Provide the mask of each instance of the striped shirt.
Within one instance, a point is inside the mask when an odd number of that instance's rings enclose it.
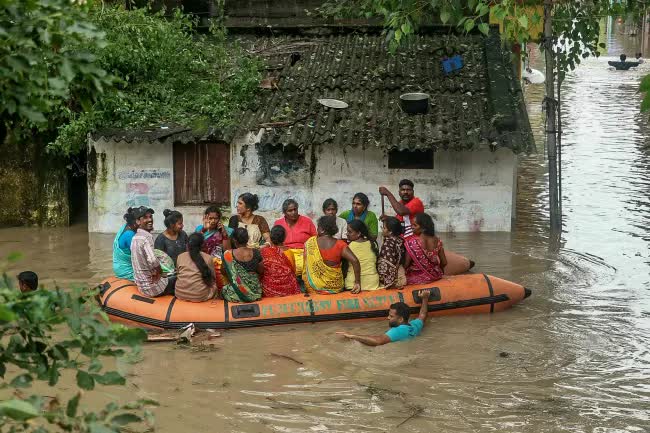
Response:
[[[151,233],[142,229],[138,229],[131,242],[131,254],[134,276],[134,280],[140,292],[145,296],[154,297],[163,293],[168,283],[168,279],[160,275],[157,270],[160,266],[159,260],[154,253],[154,241]]]

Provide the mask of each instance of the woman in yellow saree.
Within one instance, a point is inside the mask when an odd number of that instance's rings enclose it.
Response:
[[[341,292],[344,288],[344,281],[341,263],[343,259],[348,261],[354,272],[354,283],[351,292],[360,293],[360,268],[359,261],[345,241],[335,239],[334,237],[338,231],[335,216],[323,216],[318,221],[317,236],[310,237],[305,244],[303,276],[303,280],[308,293],[333,294]]]

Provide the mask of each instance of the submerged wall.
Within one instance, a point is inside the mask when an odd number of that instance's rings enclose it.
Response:
[[[231,144],[231,207],[240,193],[251,192],[260,197],[260,212],[271,223],[281,216],[281,203],[290,196],[299,202],[301,212],[313,218],[321,215],[322,202],[330,196],[338,201],[341,211],[349,206],[355,192],[365,192],[371,200],[371,209],[379,215],[381,208],[378,186],[384,185],[397,194],[399,179],[408,178],[416,183],[416,195],[422,199],[427,210],[435,219],[438,230],[446,232],[487,231],[509,231],[514,214],[517,158],[510,150],[463,152],[441,151],[435,153],[433,170],[387,169],[388,157],[381,149],[322,146],[308,148],[305,152],[260,145],[257,136],[252,134]],[[201,223],[204,206],[174,206],[173,146],[171,142],[143,143],[112,142],[102,139],[89,144],[89,171],[88,178],[89,232],[114,232],[122,225],[122,217],[127,207],[144,205],[154,208],[155,230],[163,230],[162,209],[176,209],[183,213],[187,232]],[[391,207],[386,200],[387,211]]]
[[[64,162],[43,153],[43,148],[31,143],[13,143],[8,140],[3,145],[3,155],[0,159],[0,224],[4,226],[30,225],[57,226],[67,225],[69,221],[69,212],[67,178],[67,171]]]
[[[303,153],[288,150],[284,159],[278,158],[279,148],[242,143],[231,151],[234,157],[231,173],[232,197],[249,190],[259,195],[261,211],[271,220],[281,216],[280,210],[283,199],[294,197],[300,204],[301,212],[313,218],[321,215],[322,202],[330,196],[338,201],[340,210],[348,208],[355,192],[364,192],[370,197],[372,211],[381,214],[381,199],[377,187],[384,185],[397,195],[399,181],[406,177],[415,183],[415,194],[423,200],[427,212],[434,217],[438,230],[446,232],[489,231],[510,231],[514,215],[514,199],[516,192],[517,157],[509,150],[462,152],[446,151],[434,152],[434,169],[389,169],[387,153],[375,148],[339,148],[325,145],[309,148]],[[393,212],[386,199],[387,214]]]

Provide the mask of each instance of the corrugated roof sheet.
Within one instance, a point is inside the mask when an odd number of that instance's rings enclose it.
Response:
[[[519,84],[513,76],[508,54],[501,52],[500,44],[491,44],[488,49],[499,50],[498,56],[492,55],[489,59],[500,59],[501,64],[490,66],[486,52],[486,38],[481,35],[457,35],[441,34],[421,35],[410,38],[393,56],[388,52],[383,35],[348,34],[325,37],[258,37],[243,42],[251,53],[263,59],[268,77],[278,84],[276,88],[261,90],[254,108],[243,115],[239,130],[256,131],[265,124],[283,122],[283,126],[267,127],[262,138],[263,143],[303,147],[313,144],[361,145],[405,149],[435,148],[465,150],[486,146],[506,146],[516,152],[532,150],[532,136],[521,98]],[[429,113],[422,115],[407,115],[399,107],[399,95],[408,92],[423,92],[432,95]],[[448,76],[443,75],[440,61],[446,54],[462,54],[465,65],[458,73]],[[499,93],[508,92],[505,107],[494,108],[490,100],[494,94],[494,74],[501,74]],[[341,110],[329,109],[319,104],[319,98],[341,99],[350,105]],[[512,114],[515,124],[496,121],[505,113]],[[502,94],[498,102],[502,106],[504,99]]]

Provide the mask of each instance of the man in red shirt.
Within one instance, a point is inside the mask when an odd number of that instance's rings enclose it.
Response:
[[[401,199],[398,202],[394,195],[385,187],[380,187],[378,192],[382,195],[387,197],[391,205],[396,213],[399,220],[403,221],[405,229],[404,237],[408,236],[412,234],[411,224],[416,214],[424,212],[424,205],[420,198],[414,196],[414,183],[410,180],[404,179],[399,182],[399,195]]]

